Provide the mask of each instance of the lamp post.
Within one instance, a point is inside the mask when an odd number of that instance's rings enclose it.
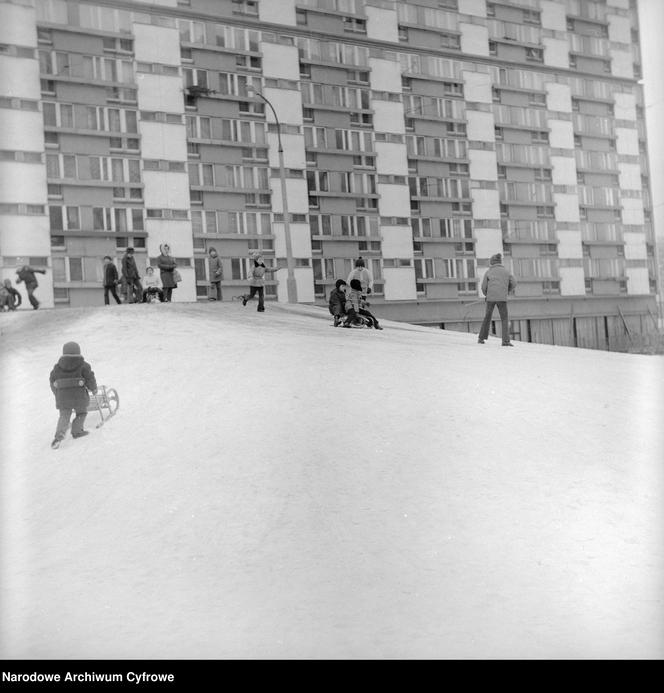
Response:
[[[282,202],[287,263],[287,293],[288,303],[297,303],[297,286],[294,273],[294,262],[290,231],[288,204],[286,185],[286,180],[281,133],[281,126],[278,117],[274,108],[270,101],[260,92],[250,86],[246,90],[254,94],[265,102],[270,108],[276,121],[278,141],[278,149],[280,180],[281,184]]]

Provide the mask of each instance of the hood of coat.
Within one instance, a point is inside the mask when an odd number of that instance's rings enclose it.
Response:
[[[58,366],[64,371],[74,371],[78,369],[84,360],[83,356],[79,354],[65,354],[60,357],[58,362]]]
[[[169,256],[171,252],[170,246],[167,244],[162,244],[159,246],[161,254],[165,256]]]

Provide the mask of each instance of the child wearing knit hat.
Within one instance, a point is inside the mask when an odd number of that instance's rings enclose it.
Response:
[[[65,436],[70,423],[72,411],[76,412],[75,417],[71,425],[72,438],[83,437],[89,433],[83,429],[89,403],[89,392],[97,393],[97,385],[94,373],[89,363],[84,360],[80,347],[76,342],[68,342],[63,345],[62,355],[51,371],[49,380],[51,389],[55,397],[55,404],[60,414],[56,428],[55,437],[51,444],[54,449],[58,447]]]

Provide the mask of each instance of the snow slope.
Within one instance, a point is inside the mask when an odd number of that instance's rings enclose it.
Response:
[[[317,307],[268,305],[265,314],[237,304],[165,304],[22,312],[0,315],[2,350],[1,483],[0,658],[663,658],[664,488],[662,428],[664,358],[519,343],[507,350],[494,338],[481,347],[474,336],[384,321],[385,331],[331,329],[331,317]],[[47,381],[50,370],[68,340],[78,340],[100,383],[117,388],[121,399],[120,414],[98,430],[96,413],[88,416],[89,437],[50,450],[57,414]]]

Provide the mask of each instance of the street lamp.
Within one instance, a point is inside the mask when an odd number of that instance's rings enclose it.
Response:
[[[253,94],[263,100],[271,109],[277,125],[278,146],[279,166],[282,196],[282,204],[287,262],[287,291],[288,303],[297,303],[297,286],[294,273],[294,262],[290,231],[286,181],[281,133],[281,126],[275,110],[270,101],[260,92],[256,90],[253,86],[249,85],[247,88],[248,94]]]

